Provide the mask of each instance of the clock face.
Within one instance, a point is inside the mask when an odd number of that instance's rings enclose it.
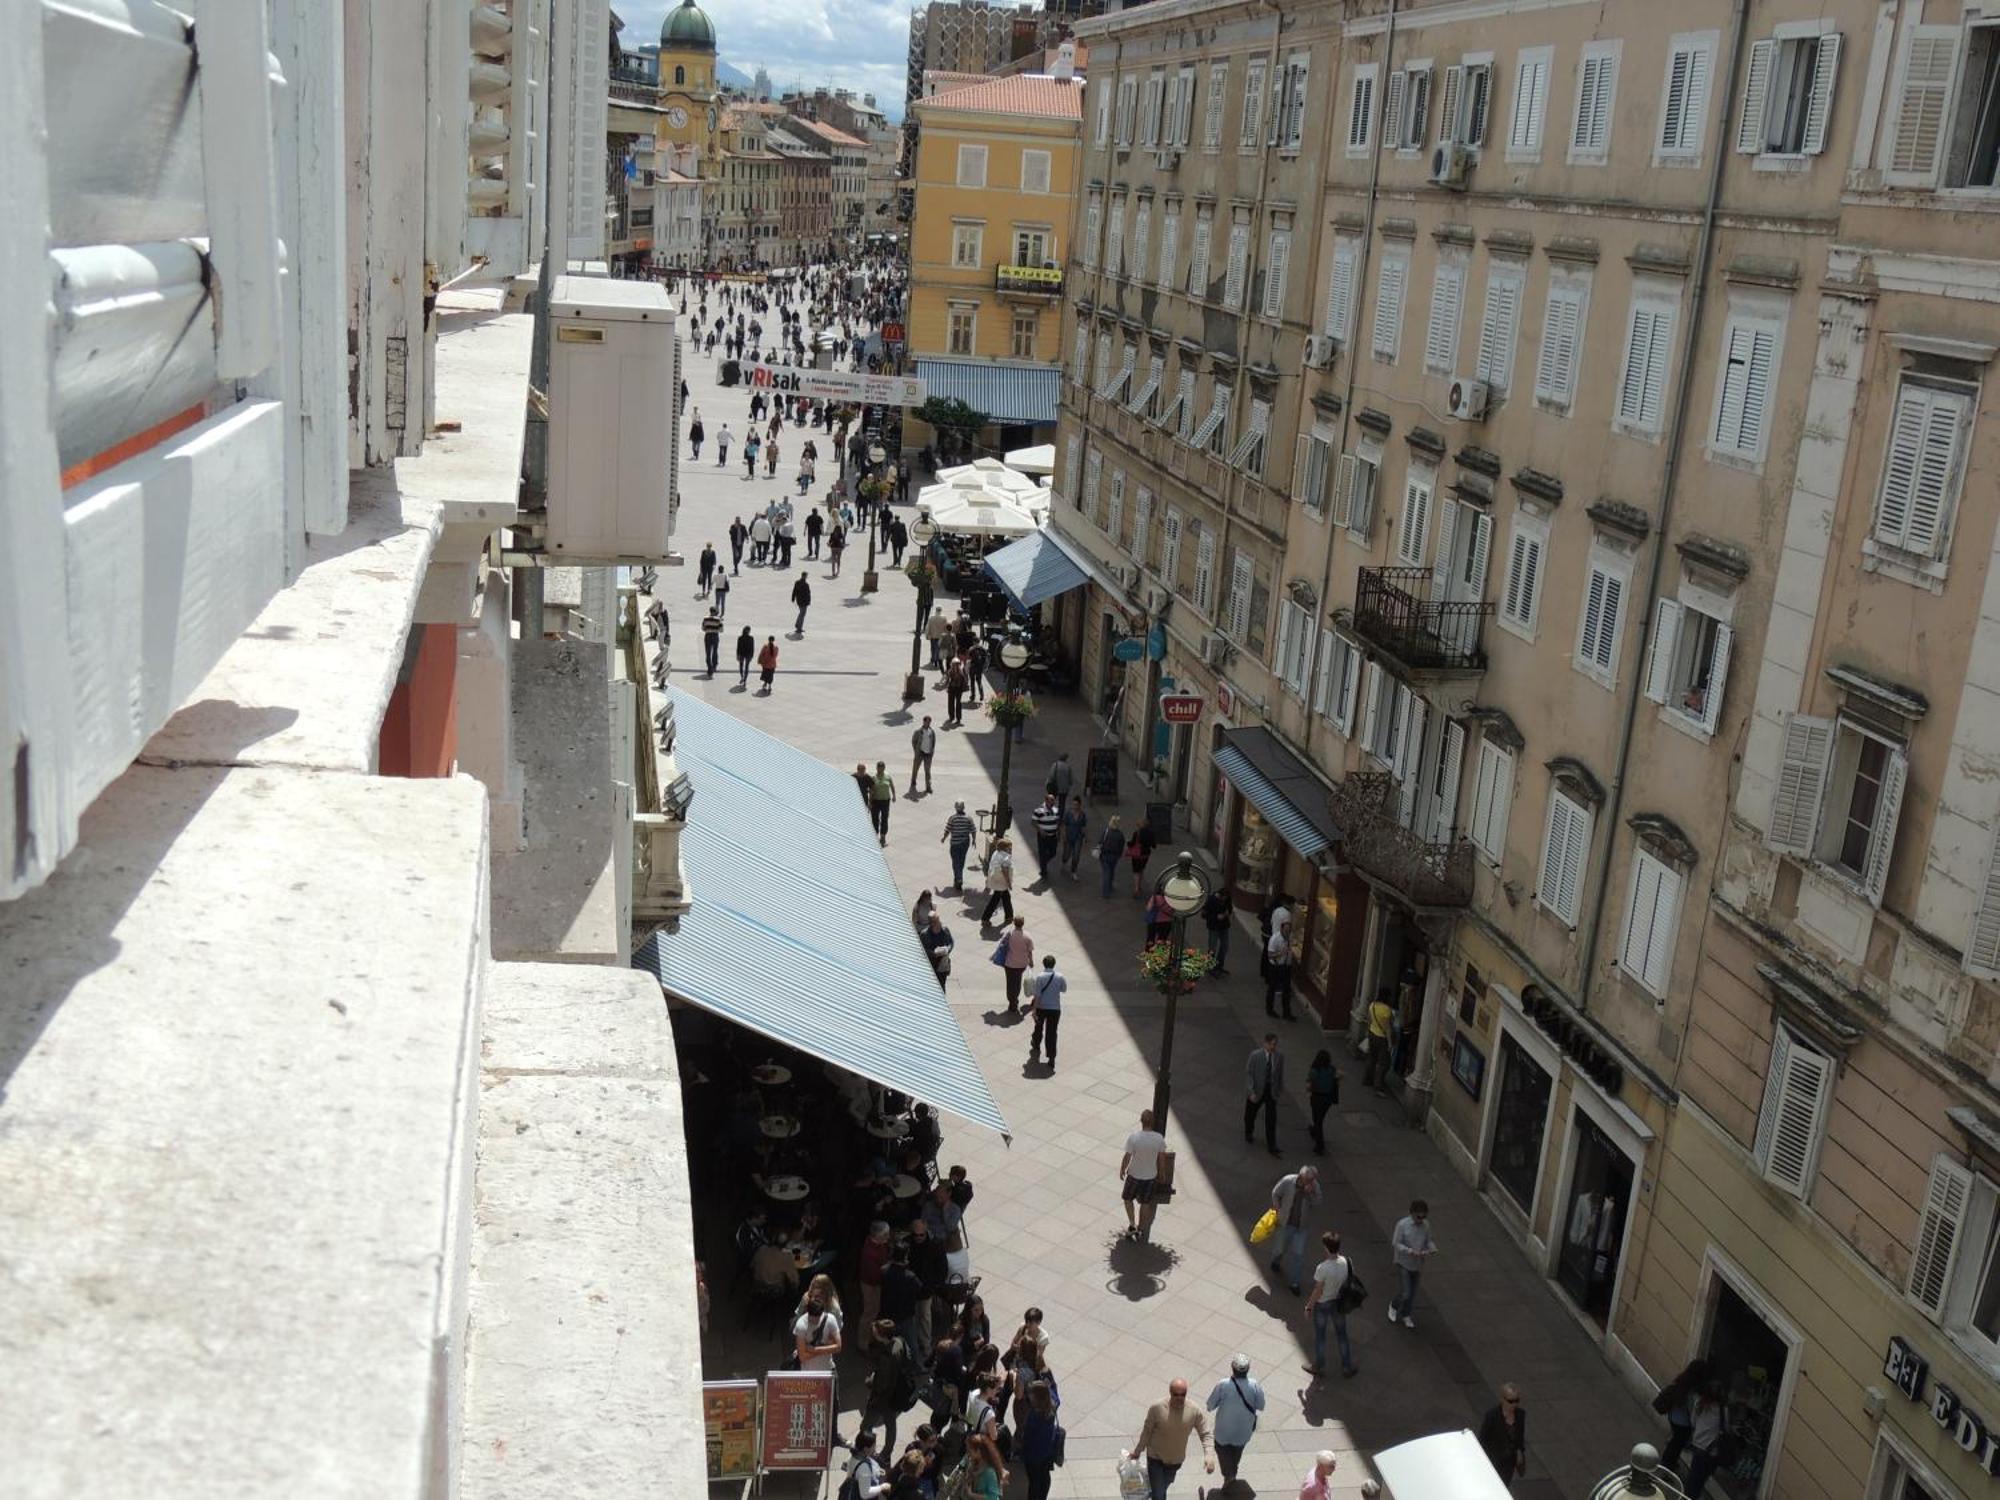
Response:
[[[685,109],[677,105],[667,109],[666,118],[670,126],[675,129],[684,128],[688,122],[688,116]]]

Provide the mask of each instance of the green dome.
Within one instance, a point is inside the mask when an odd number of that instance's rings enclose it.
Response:
[[[712,22],[693,0],[682,0],[681,4],[669,13],[662,27],[660,41],[662,50],[715,50],[715,34]]]

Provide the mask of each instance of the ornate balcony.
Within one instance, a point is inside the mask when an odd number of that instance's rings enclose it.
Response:
[[[1388,773],[1359,772],[1347,776],[1329,797],[1331,812],[1342,833],[1347,860],[1371,879],[1395,891],[1414,908],[1462,907],[1469,904],[1473,893],[1474,853],[1471,842],[1463,837],[1440,843],[1425,839],[1399,821],[1400,784]]]
[[[1438,600],[1431,597],[1433,576],[1426,568],[1400,567],[1360,569],[1354,611],[1355,630],[1395,658],[1412,676],[1483,674],[1487,665],[1481,638],[1484,625],[1495,607],[1487,602]]]

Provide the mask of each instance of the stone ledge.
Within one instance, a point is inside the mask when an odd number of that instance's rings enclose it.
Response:
[[[681,1095],[669,1022],[657,981],[628,968],[502,963],[491,968],[486,999],[461,1484],[463,1500],[558,1500],[706,1494],[705,1447],[700,1403],[701,1357]]]
[[[398,781],[278,770],[135,767],[107,789],[85,817],[78,850],[42,890],[0,908],[0,1080],[0,1256],[13,1297],[1,1345],[10,1380],[0,1419],[8,1495],[33,1500],[174,1500],[236,1495],[427,1497],[456,1353],[451,1297],[471,1122],[474,1016],[486,942],[486,816],[472,780]]]

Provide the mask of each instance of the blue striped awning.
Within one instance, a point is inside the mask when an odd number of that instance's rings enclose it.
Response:
[[[1062,372],[1055,366],[1009,366],[987,362],[918,357],[915,361],[915,374],[926,382],[929,396],[955,398],[987,415],[992,422],[1010,424],[1055,424]]]
[[[633,957],[634,966],[652,972],[670,994],[751,1030],[1005,1134],[1006,1124],[919,942],[850,776],[688,694],[670,689],[677,731],[675,756],[695,791],[680,846],[691,906],[674,934],[655,933]],[[977,933],[960,933],[959,968],[976,965],[984,955]]]
[[[995,579],[1017,607],[1024,611],[1088,582],[1088,574],[1045,529],[1023,537],[994,550],[983,558],[985,571]]]
[[[1340,836],[1330,814],[1328,786],[1296,755],[1262,727],[1223,730],[1223,742],[1213,754],[1214,767],[1270,823],[1282,839],[1303,859],[1314,860]]]

